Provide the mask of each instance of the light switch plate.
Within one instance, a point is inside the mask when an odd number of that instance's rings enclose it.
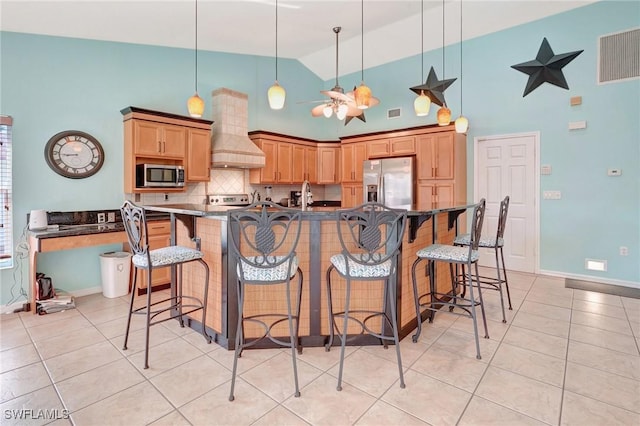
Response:
[[[557,200],[561,199],[561,192],[559,191],[543,191],[543,199],[553,200]]]
[[[569,122],[569,130],[573,130],[584,129],[587,127],[586,121],[576,121],[574,122]]]
[[[620,169],[615,169],[611,168],[613,169],[608,169],[607,174],[609,176],[619,176],[622,174],[622,170]]]

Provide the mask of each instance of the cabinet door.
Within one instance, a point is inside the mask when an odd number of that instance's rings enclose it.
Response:
[[[211,152],[211,139],[209,131],[194,129],[190,129],[187,146],[186,167],[186,177],[187,181],[196,182],[208,182],[210,178]]]
[[[185,153],[187,139],[187,133],[184,127],[172,125],[162,125],[162,155],[168,157],[184,159]]]
[[[318,184],[331,184],[339,182],[338,173],[340,148],[322,147],[318,149],[318,167],[317,180]]]
[[[277,147],[277,177],[276,181],[279,183],[293,183],[293,172],[292,168],[293,156],[293,146],[292,144],[280,142]]]
[[[363,162],[368,159],[368,155],[367,146],[366,142],[365,142],[355,144],[354,151],[354,162],[353,166],[354,174],[354,182],[363,183]]]
[[[390,152],[389,145],[389,139],[384,139],[382,140],[374,140],[369,142],[369,156],[373,158],[374,157],[385,157],[389,156]]]
[[[265,154],[265,166],[259,170],[260,181],[251,183],[276,183],[278,160],[278,143],[273,141],[263,140],[260,147]]]
[[[314,184],[318,183],[318,152],[317,148],[311,147],[307,147],[306,150],[305,160],[306,172],[306,178],[310,183]]]
[[[454,179],[454,137],[455,135],[452,131],[447,133],[438,135],[435,140],[435,179]]]
[[[453,203],[454,197],[454,184],[450,182],[422,181],[418,183],[417,206],[420,210],[426,210],[441,207],[445,207]]]
[[[305,165],[306,157],[306,147],[301,145],[293,145],[291,149],[292,161],[292,183],[301,183],[306,179],[306,169]]]
[[[395,156],[396,155],[400,156],[403,155],[412,155],[416,153],[415,148],[415,136],[410,136],[408,137],[398,137],[390,139],[389,143],[390,147],[390,154]]]
[[[161,129],[158,124],[150,122],[138,120],[133,121],[134,154],[141,155],[160,156],[162,148],[161,135]]]
[[[360,184],[347,184],[342,186],[341,191],[342,189],[341,206],[343,208],[348,208],[357,206],[363,203],[363,186]]]

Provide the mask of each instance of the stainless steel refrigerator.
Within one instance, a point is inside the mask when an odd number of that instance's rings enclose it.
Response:
[[[415,157],[397,157],[395,158],[389,158],[369,160],[364,161],[363,168],[364,202],[376,201],[392,208],[401,208],[410,210],[415,207]]]

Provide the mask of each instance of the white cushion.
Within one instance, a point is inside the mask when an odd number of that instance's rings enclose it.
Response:
[[[330,260],[338,272],[343,276],[366,278],[386,277],[390,275],[391,269],[391,260],[389,259],[385,262],[373,264],[362,259],[364,255],[359,256],[354,254],[355,257],[360,257],[362,263],[353,261],[352,259],[349,259],[349,271],[347,275],[346,266],[346,256],[342,254],[336,254],[331,257]]]
[[[481,247],[487,248],[502,247],[504,244],[504,238],[498,238],[496,243],[496,237],[487,237],[481,236],[478,246]],[[470,234],[463,234],[456,237],[454,241],[454,245],[466,245],[466,246],[470,245]]]
[[[203,253],[197,250],[181,246],[170,246],[152,250],[149,251],[152,267],[158,267],[171,265],[190,261],[203,258]],[[137,267],[146,269],[149,267],[148,263],[148,259],[146,255],[138,254],[132,257],[133,264]]]
[[[430,260],[451,261],[449,262],[464,263],[469,262],[469,247],[464,247],[438,244],[434,244],[419,250],[416,254],[418,257]],[[470,262],[478,261],[479,255],[477,250],[472,250]]]
[[[297,256],[293,256],[291,260],[274,267],[267,267],[263,268],[257,267],[243,260],[237,265],[237,272],[238,276],[241,276],[241,266],[244,273],[244,280],[249,281],[281,282],[286,280],[289,270],[291,271],[290,278],[291,278],[296,274],[298,266],[298,261]],[[269,259],[271,263],[276,263],[281,261],[285,256],[276,256]],[[259,261],[262,256],[258,257],[249,257],[250,262],[259,264],[262,262]],[[265,261],[265,266],[269,265]]]

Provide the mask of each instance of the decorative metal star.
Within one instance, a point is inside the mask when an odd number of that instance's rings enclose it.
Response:
[[[541,85],[546,82],[568,90],[569,88],[561,69],[584,51],[582,50],[555,55],[550,46],[546,38],[544,38],[538,52],[535,60],[534,60],[510,66],[517,70],[529,75],[528,81],[524,91],[523,97]]]
[[[433,65],[430,69],[426,82],[422,85],[412,87],[409,89],[419,95],[420,95],[421,91],[434,103],[440,106],[445,106],[446,102],[443,93],[457,78],[439,80],[433,67]]]

